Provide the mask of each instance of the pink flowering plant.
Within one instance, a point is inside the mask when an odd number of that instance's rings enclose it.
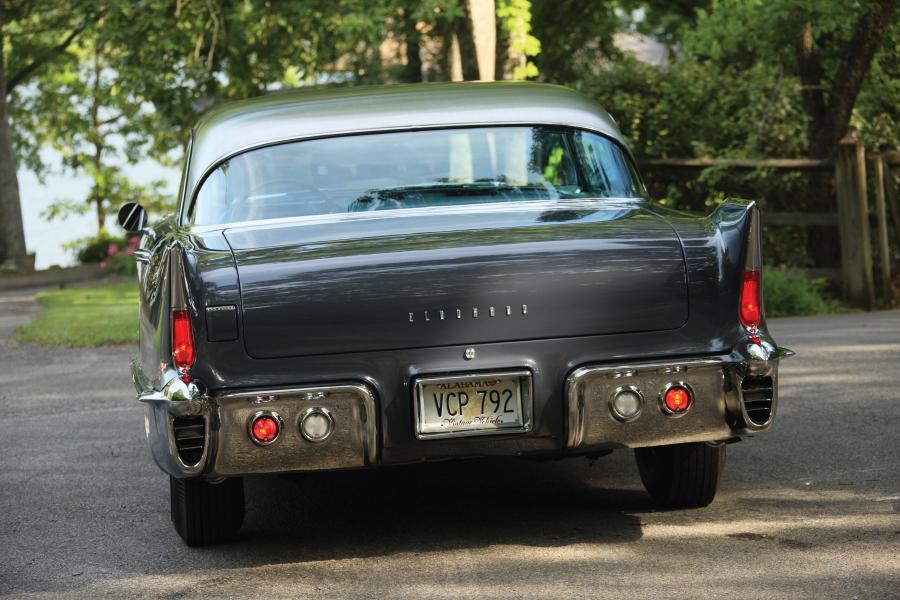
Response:
[[[136,235],[129,235],[125,237],[115,237],[103,234],[95,237],[84,238],[65,244],[64,247],[74,251],[80,264],[97,264],[112,274],[119,274],[128,275],[136,273],[136,264],[134,253],[140,242],[140,237]]]
[[[115,242],[110,242],[106,249],[106,257],[99,262],[101,268],[107,269],[112,273],[126,275],[130,275],[136,273],[136,262],[134,253],[138,246],[140,241],[139,236],[129,236],[122,245]]]

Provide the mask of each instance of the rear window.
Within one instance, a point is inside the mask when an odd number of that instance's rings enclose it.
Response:
[[[445,129],[356,135],[294,142],[247,151],[221,164],[203,183],[188,214],[189,221],[202,226],[277,218],[381,210],[515,201],[642,197],[643,189],[629,158],[615,142],[593,132],[555,127],[490,127]]]

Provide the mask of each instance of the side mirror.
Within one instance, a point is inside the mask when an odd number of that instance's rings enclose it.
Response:
[[[147,219],[147,214],[145,209],[137,203],[126,203],[119,209],[118,216],[118,222],[127,232],[136,232],[141,230],[145,227]]]

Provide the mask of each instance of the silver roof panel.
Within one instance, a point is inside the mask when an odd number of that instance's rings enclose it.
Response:
[[[449,126],[531,124],[567,125],[599,132],[622,142],[622,136],[609,114],[592,101],[566,87],[528,82],[468,82],[333,88],[297,89],[223,105],[212,110],[202,117],[195,129],[186,189],[190,198],[201,178],[221,161],[246,150],[284,141],[361,132]]]

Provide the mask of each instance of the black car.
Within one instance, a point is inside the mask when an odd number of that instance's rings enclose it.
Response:
[[[131,366],[139,400],[146,405],[146,432],[157,464],[170,475],[173,522],[188,545],[208,544],[226,538],[240,527],[244,510],[242,476],[368,467],[473,456],[596,456],[617,448],[635,448],[642,480],[657,503],[688,508],[708,504],[713,498],[728,442],[769,429],[777,408],[777,361],[791,352],[778,347],[767,332],[761,297],[759,215],[755,203],[731,199],[703,218],[661,208],[649,200],[633,159],[611,117],[592,102],[566,88],[530,83],[471,83],[305,90],[277,94],[221,107],[207,114],[192,132],[175,214],[148,226],[143,208],[129,203],[119,213],[123,227],[143,233],[139,254],[141,353]]]

